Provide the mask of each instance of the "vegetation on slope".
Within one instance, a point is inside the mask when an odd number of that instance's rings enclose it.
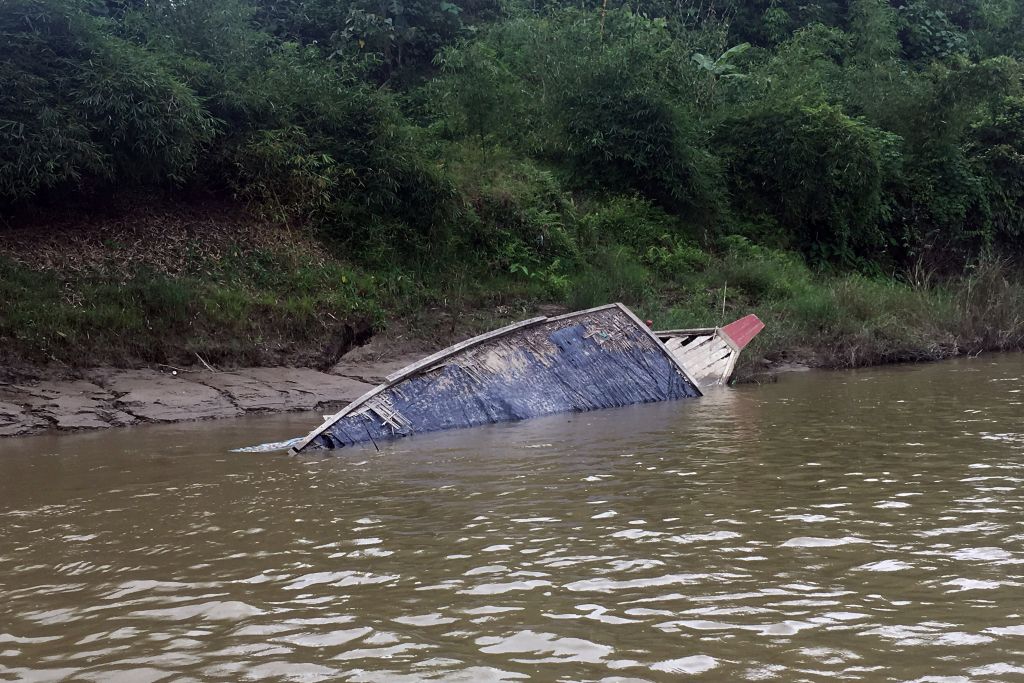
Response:
[[[1022,346],[1024,298],[1018,271],[1024,248],[1024,98],[1021,91],[1024,9],[999,0],[878,0],[579,3],[473,0],[378,3],[353,0],[9,0],[0,14],[0,216],[0,342],[10,358],[72,363],[181,362],[197,353],[224,362],[325,362],[366,328],[431,307],[450,312],[503,305],[512,318],[539,300],[579,307],[623,299],[663,325],[708,324],[754,309],[772,323],[758,346],[762,356],[848,365]],[[138,211],[84,211],[78,226],[49,218],[63,206],[123,206],[155,200],[183,209],[181,221],[138,219],[145,235],[127,243],[112,225],[136,220]],[[188,212],[227,203],[247,207],[226,220],[193,219]],[[78,246],[99,244],[80,259]]]

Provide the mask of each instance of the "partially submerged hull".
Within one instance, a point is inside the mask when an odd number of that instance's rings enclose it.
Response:
[[[582,411],[701,396],[700,384],[687,369],[687,354],[676,353],[621,303],[560,316],[527,320],[475,337],[430,356],[387,377],[386,381],[331,417],[291,449],[292,453],[382,441],[402,436],[532,418],[552,414]]]
[[[726,385],[733,374],[741,350],[765,327],[756,315],[751,314],[721,328],[710,328],[658,331],[654,334],[665,344],[666,348],[686,370],[689,376],[702,388]]]

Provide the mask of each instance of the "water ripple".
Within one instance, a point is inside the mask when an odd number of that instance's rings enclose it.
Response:
[[[1024,526],[1024,469],[1020,398],[1024,358],[1008,356],[927,366],[841,373],[802,373],[773,384],[711,392],[699,401],[646,406],[421,437],[328,459],[230,453],[231,448],[303,431],[309,416],[279,416],[6,442],[0,473],[0,680],[53,681],[275,680],[296,681],[537,681],[663,682],[689,678],[730,681],[1019,681],[1024,675]]]

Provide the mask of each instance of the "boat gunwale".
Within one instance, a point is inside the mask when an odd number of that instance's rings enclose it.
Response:
[[[649,337],[653,340],[697,393],[698,397],[703,395],[699,385],[694,381],[680,361],[670,352],[652,330],[632,311],[622,303],[617,302],[551,317],[537,317],[518,322],[475,336],[434,353],[386,376],[385,381],[357,398],[338,412],[327,418],[300,442],[289,449],[289,454],[296,455],[306,448],[313,440],[340,420],[352,413],[378,394],[412,376],[429,370],[456,354],[484,343],[539,324],[564,320],[614,308],[618,308],[624,313]]]
[[[515,323],[471,338],[450,346],[404,367],[390,374],[385,377],[385,384],[393,384],[417,372],[429,370],[433,366],[438,364],[456,353],[478,345],[482,343],[518,330],[535,325],[551,319],[544,317],[537,317]]]
[[[666,330],[657,330],[653,333],[659,337],[699,336],[704,335],[712,335],[718,332],[722,328],[716,327],[711,327],[707,328],[676,329]]]

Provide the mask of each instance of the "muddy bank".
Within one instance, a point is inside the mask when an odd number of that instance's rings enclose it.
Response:
[[[344,360],[327,372],[304,368],[246,368],[221,372],[204,369],[182,370],[100,368],[76,372],[76,377],[17,382],[0,382],[0,436],[28,435],[48,430],[78,430],[125,426],[143,423],[163,423],[233,417],[253,413],[312,410],[334,412],[381,382],[385,375],[418,359],[421,354],[382,360],[363,357]]]
[[[165,423],[235,417],[247,414],[311,410],[332,414],[381,382],[388,375],[456,341],[503,324],[514,313],[501,307],[491,312],[469,312],[457,317],[431,310],[431,326],[420,324],[413,333],[400,321],[393,322],[388,333],[361,340],[330,367],[318,370],[308,367],[247,367],[225,370],[197,365],[183,368],[167,365],[130,369],[107,367],[84,369],[56,366],[46,367],[0,363],[0,437],[29,435],[50,430],[85,430],[148,423]],[[568,310],[558,305],[537,305],[534,315],[558,315]],[[530,317],[531,312],[515,311],[515,317]]]
[[[182,370],[100,368],[82,371],[72,378],[0,382],[0,437],[31,435],[51,430],[68,431],[99,429],[149,423],[166,423],[237,417],[245,414],[296,411],[335,412],[383,381],[386,376],[423,357],[423,353],[402,354],[389,359],[377,358],[371,353],[357,351],[326,372],[305,368],[245,368],[228,371],[201,369]],[[775,366],[743,380],[749,382],[774,381],[779,373],[808,370],[808,366],[794,363]]]

